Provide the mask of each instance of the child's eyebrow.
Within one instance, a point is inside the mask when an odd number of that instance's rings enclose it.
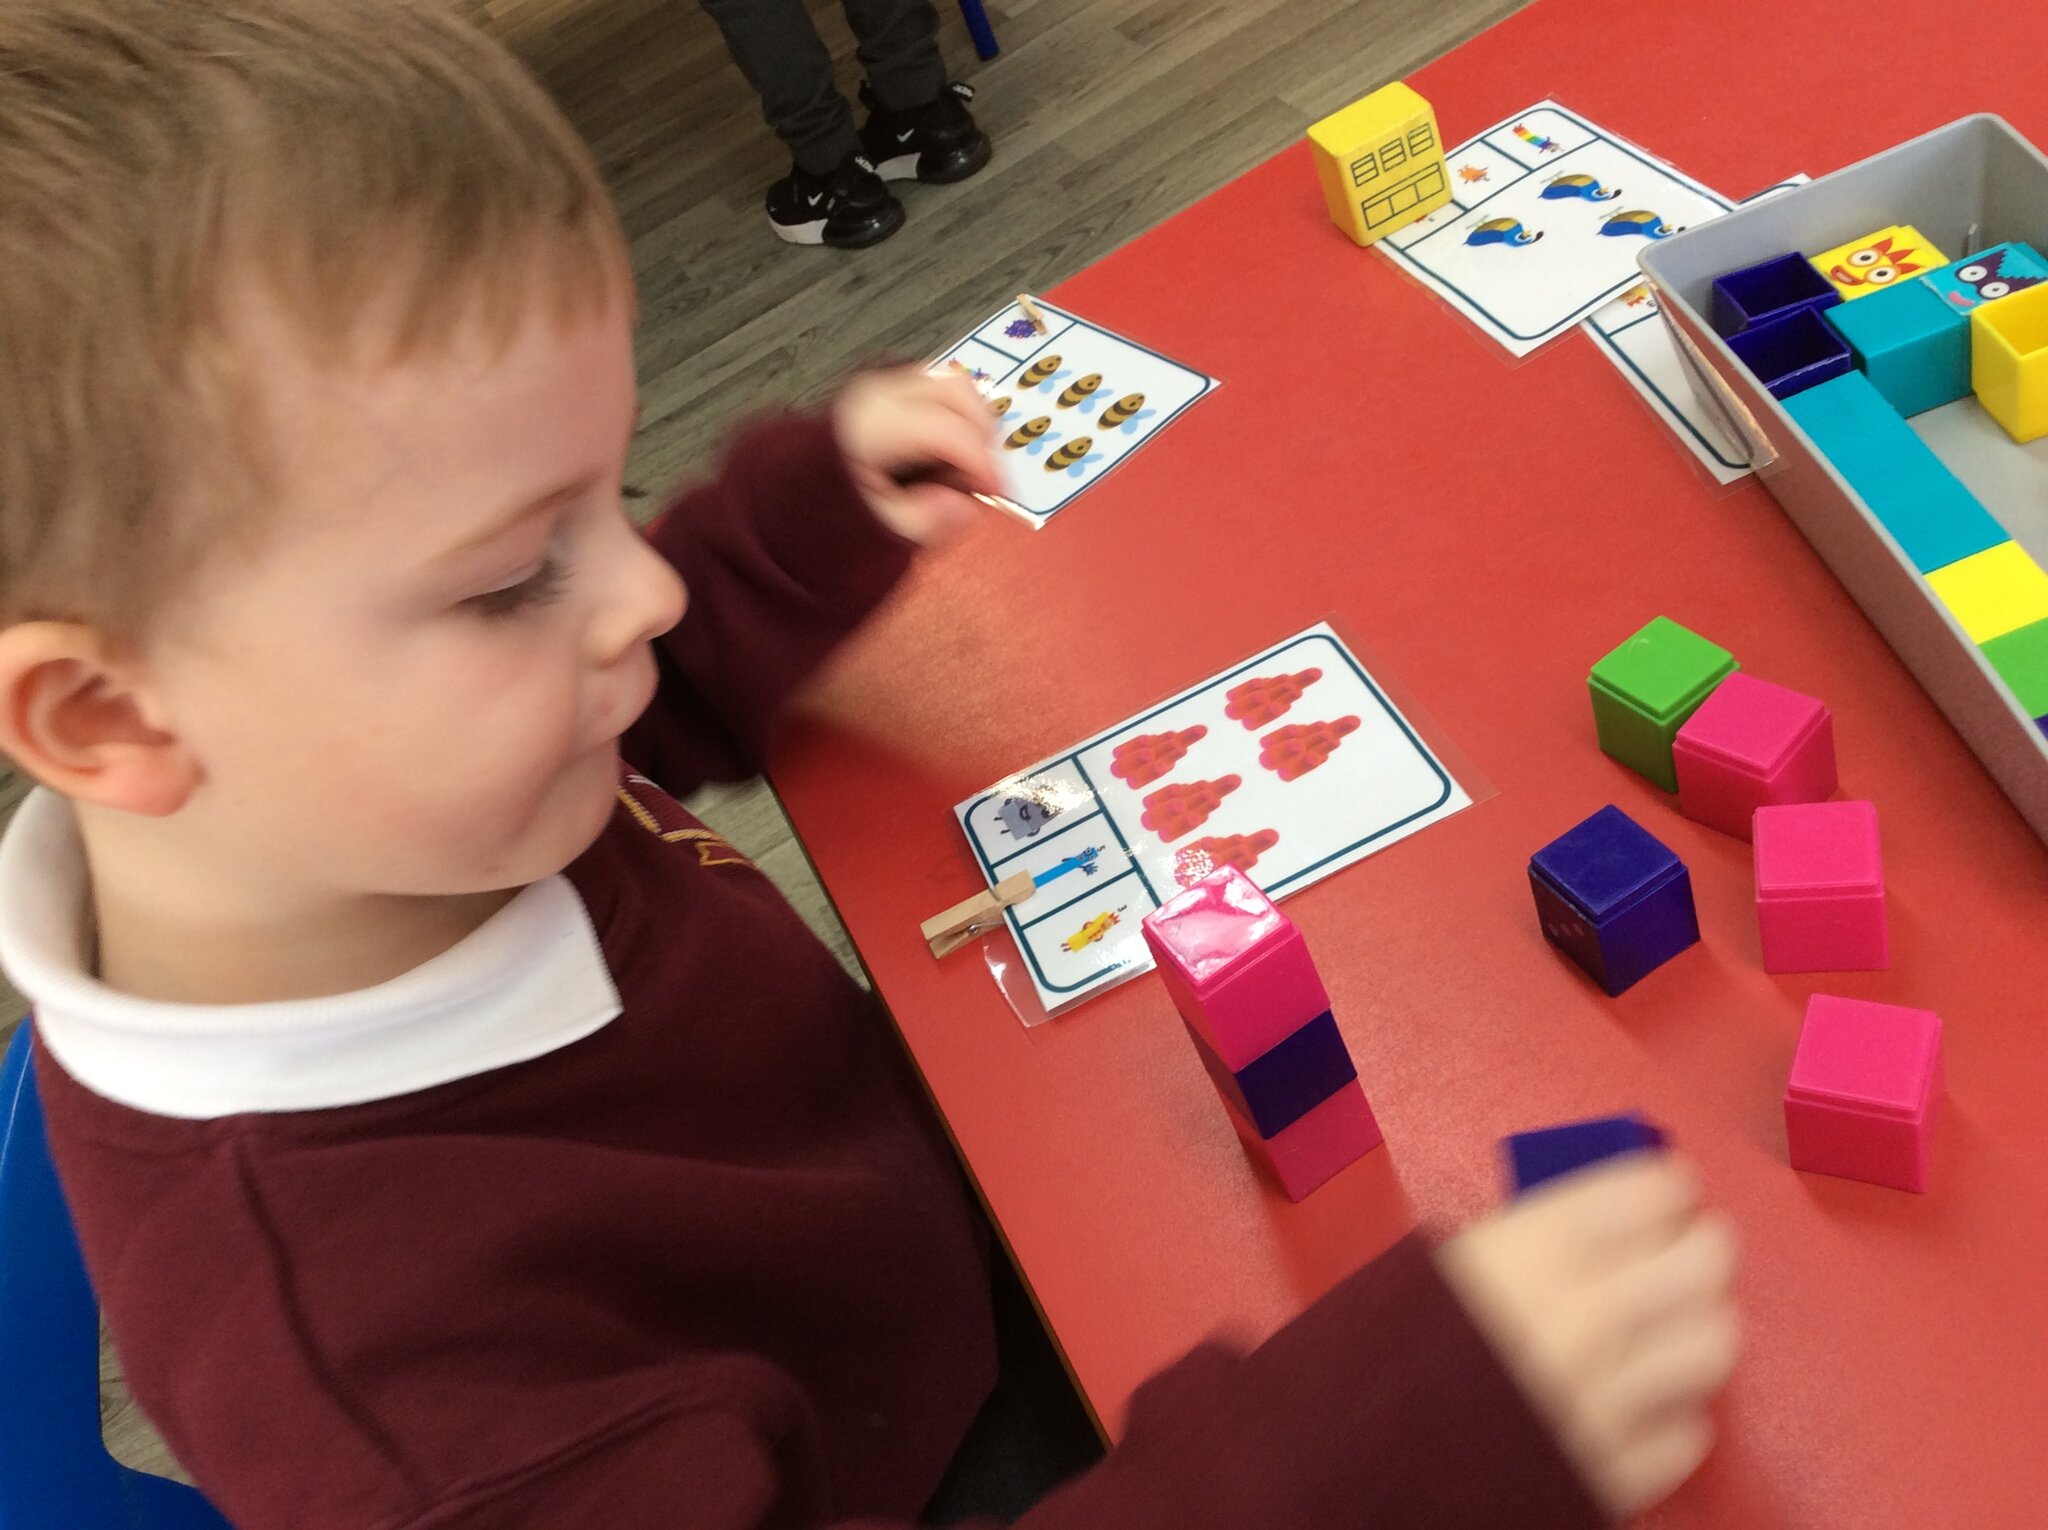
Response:
[[[497,539],[513,529],[532,519],[549,514],[597,489],[602,475],[592,471],[547,491],[535,498],[523,502],[460,542],[445,549],[436,556],[435,562],[454,562]]]

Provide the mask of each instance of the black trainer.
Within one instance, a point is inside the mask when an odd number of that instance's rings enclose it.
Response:
[[[786,242],[861,249],[886,239],[904,224],[906,213],[864,156],[856,154],[848,157],[830,176],[815,175],[796,166],[768,190],[767,211],[776,234]]]
[[[869,85],[862,82],[859,98],[871,113],[862,130],[863,145],[884,181],[914,179],[927,183],[953,183],[968,178],[988,164],[992,153],[991,139],[979,129],[966,105],[975,96],[972,87],[955,82],[927,105],[900,112],[884,111],[878,104]]]

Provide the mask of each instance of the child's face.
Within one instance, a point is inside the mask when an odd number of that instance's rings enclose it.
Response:
[[[649,640],[675,624],[685,603],[681,583],[623,516],[619,484],[637,413],[630,327],[622,305],[564,327],[538,306],[501,351],[473,332],[400,364],[323,364],[278,316],[257,307],[240,335],[279,472],[254,545],[215,557],[146,657],[171,729],[198,763],[203,781],[185,808],[205,843],[257,880],[347,894],[449,894],[517,887],[560,870],[598,835],[615,801],[618,737],[650,701],[656,680]]]

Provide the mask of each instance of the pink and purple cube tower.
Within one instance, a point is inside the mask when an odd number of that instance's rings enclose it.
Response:
[[[1245,874],[1227,866],[1187,888],[1144,919],[1144,934],[1174,1003],[1241,1139],[1256,1160],[1265,1163],[1290,1199],[1298,1201],[1383,1140],[1301,933]]]

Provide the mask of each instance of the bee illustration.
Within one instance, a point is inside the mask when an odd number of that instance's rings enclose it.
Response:
[[[1067,472],[1072,476],[1079,476],[1081,470],[1090,464],[1101,461],[1103,456],[1091,452],[1093,442],[1091,437],[1079,436],[1063,445],[1049,457],[1045,465],[1047,472]]]
[[[1056,400],[1056,407],[1067,408],[1077,405],[1099,390],[1102,385],[1101,373],[1092,373],[1080,378],[1065,389]]]
[[[1544,199],[1554,200],[1578,198],[1590,201],[1609,201],[1621,196],[1621,187],[1604,187],[1596,178],[1581,174],[1566,174],[1555,177],[1547,183],[1540,195]]]
[[[1010,395],[1002,395],[989,400],[989,407],[992,414],[999,418],[1006,416],[1010,410],[1012,400]]]
[[[1543,231],[1529,231],[1516,219],[1503,217],[1482,221],[1467,234],[1465,243],[1474,246],[1495,243],[1525,247],[1543,238]]]
[[[1048,385],[1057,378],[1072,375],[1059,370],[1062,359],[1058,354],[1043,356],[1027,368],[1018,380],[1020,388],[1028,390],[1043,385]]]
[[[1144,408],[1145,395],[1140,392],[1126,395],[1105,409],[1097,421],[1099,427],[1105,429],[1120,429],[1126,434],[1135,434],[1141,421],[1155,416],[1158,411]]]
[[[1654,211],[1632,210],[1617,213],[1606,219],[1598,230],[1601,235],[1616,237],[1639,235],[1653,241],[1661,240],[1683,231],[1682,227],[1667,223]]]
[[[1036,455],[1038,451],[1060,439],[1057,433],[1047,435],[1052,420],[1047,416],[1038,416],[1017,427],[1002,443],[1005,448],[1011,450],[1023,449],[1027,455]]]

